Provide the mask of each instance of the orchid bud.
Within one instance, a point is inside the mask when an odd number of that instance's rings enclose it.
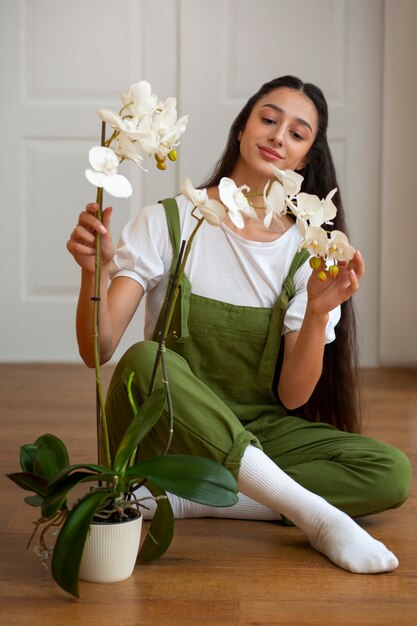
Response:
[[[166,161],[166,157],[161,157],[156,153],[155,152],[154,156],[157,163],[164,163]]]
[[[158,161],[156,164],[156,165],[158,169],[163,171],[166,170],[167,166],[165,160],[163,161]]]
[[[325,271],[322,271],[317,274],[317,279],[321,281],[322,282],[326,282],[327,280],[327,275]]]
[[[332,278],[336,278],[338,275],[340,270],[338,266],[337,265],[333,265],[329,267],[329,274],[331,277]]]
[[[309,263],[312,269],[319,269],[321,266],[322,261],[320,257],[315,256],[310,258]]]
[[[177,151],[174,149],[172,149],[168,154],[168,158],[172,161],[176,161],[177,159]]]

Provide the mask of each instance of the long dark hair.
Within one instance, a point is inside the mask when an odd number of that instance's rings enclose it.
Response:
[[[358,357],[355,312],[351,299],[341,305],[341,318],[336,328],[336,339],[325,346],[322,374],[311,397],[305,405],[293,413],[301,416],[310,421],[322,421],[333,425],[344,431],[359,432],[361,416],[360,387],[358,373]],[[346,221],[334,165],[327,139],[328,113],[327,103],[321,89],[310,83],[305,83],[298,78],[288,75],[273,80],[263,85],[247,102],[232,124],[225,150],[207,180],[202,183],[201,187],[217,186],[222,177],[229,177],[232,173],[240,153],[239,134],[244,128],[255,105],[263,96],[276,89],[284,87],[303,92],[314,103],[318,116],[318,128],[317,135],[309,151],[307,164],[299,173],[303,176],[302,191],[324,198],[332,188],[338,188],[333,200],[338,210],[333,227],[347,233]]]

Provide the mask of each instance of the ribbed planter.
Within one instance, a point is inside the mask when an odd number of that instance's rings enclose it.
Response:
[[[93,523],[90,527],[89,533],[85,545],[80,570],[79,578],[86,581],[98,583],[107,583],[120,581],[129,577],[134,569],[139,548],[142,524],[142,516],[138,511],[138,517],[125,522],[109,524]]]

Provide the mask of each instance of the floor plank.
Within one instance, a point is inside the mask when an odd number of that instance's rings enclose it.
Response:
[[[400,509],[362,520],[363,526],[392,549],[400,559],[400,568],[389,574],[370,576],[353,575],[338,569],[320,554],[313,551],[297,529],[280,527],[273,523],[202,519],[177,521],[173,544],[167,554],[156,564],[136,567],[131,578],[121,583],[102,585],[81,583],[81,599],[76,601],[60,590],[32,552],[24,550],[34,512],[23,503],[21,491],[3,475],[18,468],[18,451],[21,443],[31,441],[42,432],[51,432],[66,439],[73,462],[95,459],[94,392],[94,373],[81,366],[46,364],[0,364],[0,392],[1,432],[0,481],[3,505],[0,510],[0,623],[9,626],[43,625],[48,626],[142,625],[215,626],[303,626],[344,625],[354,626],[415,625],[417,621],[417,564],[416,487],[407,503]],[[367,408],[366,433],[401,447],[417,468],[417,370],[365,370],[364,375],[364,392]],[[103,368],[104,380],[109,380],[112,368]]]

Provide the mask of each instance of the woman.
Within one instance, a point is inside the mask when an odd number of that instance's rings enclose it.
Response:
[[[227,216],[220,229],[204,223],[193,242],[182,289],[180,323],[169,337],[166,357],[175,416],[171,452],[205,455],[225,465],[237,477],[241,500],[234,508],[213,510],[169,496],[177,517],[206,515],[289,520],[305,533],[313,547],[339,566],[351,572],[368,573],[391,571],[397,567],[398,559],[350,518],[401,506],[408,494],[411,473],[409,461],[398,449],[359,435],[357,388],[352,374],[354,322],[350,302],[364,273],[364,263],[359,251],[348,264],[341,264],[339,276],[321,282],[314,271],[296,255],[301,240],[290,216],[265,229],[262,190],[271,176],[271,163],[281,170],[296,170],[304,176],[302,190],[324,198],[337,184],[326,136],[328,107],[320,89],[288,75],[266,84],[251,98],[233,123],[226,148],[211,178],[205,183],[210,198],[219,200],[217,185],[222,177],[230,177],[237,186],[249,185],[258,219],[247,219],[244,228],[238,230]],[[102,232],[101,362],[109,360],[142,298],[147,292],[145,339],[157,338],[160,323],[158,317],[167,291],[170,269],[175,264],[179,240],[188,239],[196,224],[185,196],[178,196],[177,203],[147,207],[127,224],[115,255],[109,229],[111,209],[105,208],[102,225],[95,217],[97,205],[87,205],[67,245],[83,272],[77,315],[77,333],[81,357],[92,367],[91,299],[94,268],[94,232]],[[155,356],[155,342],[145,341],[132,346],[118,364],[109,389],[107,406],[113,449],[132,419],[126,392],[126,378],[135,371],[134,393],[139,403],[146,397]],[[162,452],[168,431],[167,416],[163,415],[141,446],[141,459]],[[345,231],[342,205],[338,193],[335,198],[338,209],[334,227]]]

